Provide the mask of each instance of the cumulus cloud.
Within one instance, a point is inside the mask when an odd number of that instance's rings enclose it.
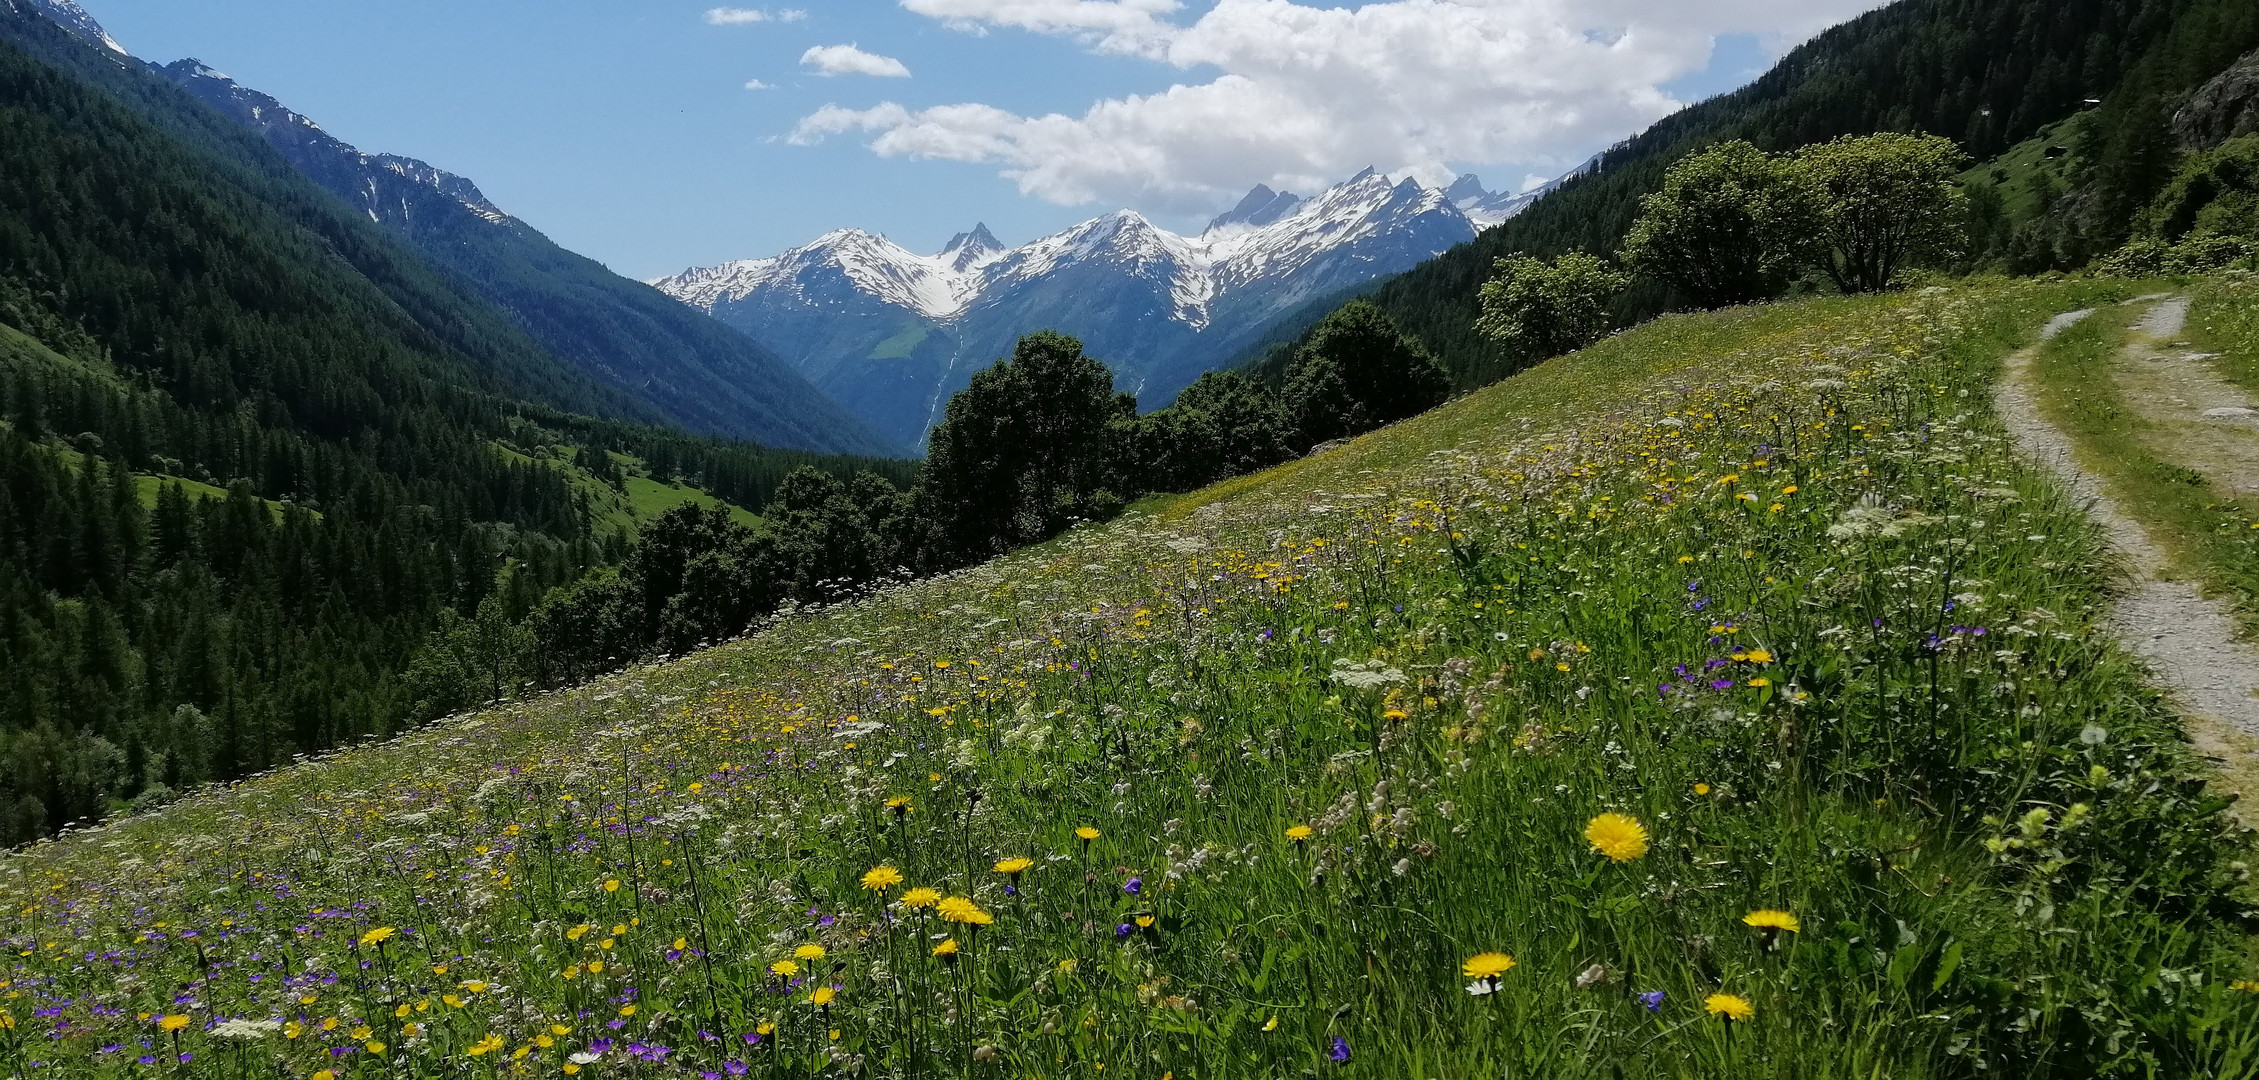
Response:
[[[828,106],[802,119],[789,138],[803,144],[840,134],[865,134],[880,155],[995,164],[1025,192],[1063,205],[1100,201],[1172,211],[1205,210],[1258,182],[1307,191],[1369,166],[1439,184],[1450,179],[1450,163],[1518,163],[1564,170],[1599,143],[1634,132],[1680,106],[1661,86],[1707,66],[1714,35],[1754,32],[1784,46],[1881,0],[1387,0],[1352,8],[1323,8],[1288,0],[1223,0],[1187,23],[1180,0],[899,0],[907,10],[964,30],[1013,29],[1072,38],[1095,52],[1142,57],[1184,72],[1220,72],[1205,82],[1186,80],[1163,91],[1098,101],[1079,115],[1025,116],[975,102],[913,110],[891,102],[861,111]]]
[[[752,91],[774,89],[773,85],[757,78],[746,81],[744,85],[744,89]]]
[[[866,52],[851,44],[811,47],[802,55],[801,62],[816,69],[817,73],[826,76],[857,74],[880,77],[905,78],[910,77],[910,71],[902,62],[894,58]]]
[[[741,25],[769,22],[798,22],[806,19],[807,11],[798,9],[784,9],[773,13],[765,9],[756,9],[717,7],[708,10],[705,14],[705,21],[710,25],[722,26]]]

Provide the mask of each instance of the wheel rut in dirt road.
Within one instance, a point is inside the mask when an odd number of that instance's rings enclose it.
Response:
[[[2031,370],[2037,347],[2011,354],[1995,393],[1996,409],[2021,451],[2065,486],[2101,525],[2110,544],[2125,560],[2128,582],[2110,620],[2110,629],[2126,649],[2143,660],[2187,716],[2189,737],[2202,753],[2227,763],[2229,775],[2251,776],[2259,756],[2259,649],[2239,639],[2237,624],[2226,606],[2203,596],[2193,583],[2167,579],[2167,557],[2148,531],[2109,497],[2098,478],[2079,465],[2071,437],[2048,421],[2039,408]],[[2184,463],[2241,490],[2238,469],[2249,441],[2252,483],[2259,486],[2259,423],[2235,413],[2207,414],[2210,410],[2251,409],[2245,395],[2210,371],[2203,354],[2174,353],[2169,343],[2184,327],[2188,304],[2184,297],[2146,297],[2151,304],[2119,364],[2121,389],[2147,419],[2173,426],[2171,444],[2219,447]],[[2093,314],[2089,309],[2057,315],[2042,332],[2043,342]]]

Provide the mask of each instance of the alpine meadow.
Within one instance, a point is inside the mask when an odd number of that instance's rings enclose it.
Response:
[[[1881,1080],[2259,1078],[2259,643],[2259,13],[2230,0],[1898,0],[1819,33],[1747,85],[1677,111],[1525,198],[1372,170],[1309,201],[1262,186],[1193,241],[1120,213],[1009,250],[983,226],[931,258],[867,233],[644,284],[571,252],[424,161],[367,153],[203,63],[137,60],[71,0],[0,0],[0,842],[0,1071],[23,1080],[437,1080],[460,1077],[1124,1080]],[[1193,4],[910,2],[858,11],[685,10],[687,25],[781,35],[937,25],[986,48],[990,26],[1145,63],[1110,33],[1193,34],[1212,20],[1333,17],[1291,0]],[[944,55],[811,45],[803,67],[916,87]],[[1342,19],[1450,10],[1469,27],[1513,5],[1376,0]],[[799,131],[759,150],[816,160]],[[940,349],[1000,352],[964,371]]]

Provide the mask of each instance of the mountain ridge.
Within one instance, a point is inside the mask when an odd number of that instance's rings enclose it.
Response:
[[[204,103],[260,136],[315,183],[406,241],[439,269],[503,310],[541,347],[621,391],[649,401],[668,419],[694,431],[793,449],[885,455],[902,453],[902,444],[868,429],[757,342],[681,310],[666,297],[563,247],[493,203],[471,180],[408,156],[365,152],[327,133],[316,121],[194,59],[148,67]]]
[[[892,438],[915,442],[938,417],[939,404],[1026,331],[1051,327],[1081,337],[1149,407],[1164,404],[1202,372],[1223,366],[1279,319],[1323,295],[1396,272],[1472,239],[1495,216],[1516,214],[1529,198],[1488,193],[1474,176],[1461,176],[1449,192],[1368,169],[1309,198],[1259,185],[1194,237],[1170,232],[1133,210],[1116,210],[1015,247],[1004,247],[984,226],[956,235],[940,253],[924,255],[864,229],[839,228],[779,255],[687,269],[648,284],[739,329],[795,363],[804,375]]]

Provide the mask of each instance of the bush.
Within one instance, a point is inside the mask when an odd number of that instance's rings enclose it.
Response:
[[[1548,263],[1521,254],[1501,259],[1495,264],[1496,276],[1482,287],[1480,296],[1483,312],[1477,327],[1526,359],[1540,360],[1574,351],[1599,339],[1609,328],[1609,304],[1628,285],[1628,278],[1589,254],[1570,252]]]
[[[1379,307],[1363,300],[1351,302],[1325,317],[1299,351],[1286,376],[1286,404],[1304,446],[1360,433],[1410,417],[1442,403],[1449,397],[1449,377],[1421,343],[1403,334]]]
[[[1625,265],[1670,286],[1678,295],[1705,309],[1756,302],[1780,295],[1810,254],[1819,218],[1815,194],[1789,160],[1768,155],[1746,142],[1737,140],[1712,146],[1682,159],[1668,171],[1662,189],[1641,199],[1642,214],[1627,236],[1621,258]]]

